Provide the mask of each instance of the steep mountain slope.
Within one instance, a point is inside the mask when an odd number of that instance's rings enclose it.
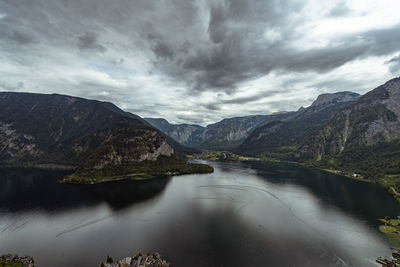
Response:
[[[295,156],[300,159],[310,159],[315,160],[319,164],[327,167],[353,170],[368,177],[372,177],[385,173],[398,174],[400,171],[400,146],[399,142],[400,132],[400,78],[395,78],[364,95],[359,100],[338,112],[328,123],[312,134],[307,138]]]
[[[9,163],[18,162],[55,163],[71,165],[76,164],[85,157],[97,146],[96,141],[89,138],[90,135],[103,128],[107,127],[124,118],[132,120],[140,127],[145,127],[138,116],[133,115],[125,116],[125,112],[110,103],[107,103],[79,98],[59,95],[50,95],[19,93],[0,93],[0,161]]]
[[[0,165],[35,165],[46,164],[65,165],[73,167],[81,166],[80,169],[93,170],[99,177],[99,171],[106,169],[111,173],[122,175],[127,165],[166,166],[170,164],[179,164],[186,168],[184,160],[177,155],[174,149],[160,132],[150,126],[138,116],[123,111],[111,103],[60,95],[53,95],[18,93],[0,93]],[[97,164],[91,166],[94,157]]]
[[[177,142],[183,145],[190,147],[196,147],[200,145],[203,141],[203,133],[206,128],[198,125],[184,124],[170,124],[167,120],[160,118],[145,118],[145,120],[153,126],[161,131],[165,134],[173,139]]]
[[[352,92],[340,92],[338,93],[321,95],[314,101],[310,107],[304,108],[300,108],[297,112],[293,114],[291,118],[285,121],[281,121],[277,120],[272,122],[265,122],[255,129],[252,133],[236,150],[237,153],[245,155],[271,157],[285,157],[292,152],[296,151],[299,145],[314,131],[320,127],[320,125],[329,120],[337,111],[358,99],[359,95]]]

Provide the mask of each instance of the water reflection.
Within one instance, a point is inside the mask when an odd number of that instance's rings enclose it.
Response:
[[[131,205],[157,197],[165,189],[171,178],[165,178],[146,181],[130,181],[130,180],[83,186],[79,185],[60,184],[56,181],[71,173],[68,171],[54,171],[30,168],[2,168],[0,171],[0,211],[16,212],[27,210],[43,210],[49,212],[60,211],[85,206],[93,206],[105,202],[114,210],[122,209]]]
[[[295,164],[287,163],[261,162],[249,162],[242,165],[247,166],[256,171],[257,175],[269,183],[278,184],[293,184],[302,186],[326,204],[338,207],[352,215],[358,215],[368,220],[375,225],[380,222],[376,218],[382,218],[386,216],[394,217],[399,215],[399,205],[393,198],[389,197],[387,192],[382,188],[374,184],[362,182],[350,179],[331,173],[302,167]]]

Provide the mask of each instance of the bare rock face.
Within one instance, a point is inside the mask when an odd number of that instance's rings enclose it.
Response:
[[[379,135],[383,140],[387,141],[391,139],[400,135],[400,79],[394,79],[383,85],[388,97],[381,102],[385,105],[388,110],[392,112],[391,115],[375,120],[369,127],[365,136],[368,143],[379,141],[373,138]]]
[[[167,142],[164,136],[157,131],[151,128],[138,128],[134,125],[128,122],[124,122],[116,125],[105,132],[101,132],[95,135],[104,135],[104,140],[100,146],[89,158],[86,164],[84,164],[85,169],[91,169],[100,170],[107,166],[117,166],[119,165],[137,163],[145,161],[156,161],[161,156],[170,157],[174,154],[174,150]]]
[[[400,78],[399,78],[391,81],[390,81],[384,85],[389,95],[387,99],[382,102],[387,106],[387,108],[393,112],[399,117],[400,117]]]
[[[0,144],[1,158],[6,159],[11,159],[15,157],[23,158],[26,157],[35,157],[39,156],[42,152],[38,149],[35,143],[35,138],[31,135],[18,132],[11,123],[7,123],[0,121]]]

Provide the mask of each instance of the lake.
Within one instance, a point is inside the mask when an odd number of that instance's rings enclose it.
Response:
[[[0,254],[11,253],[34,256],[37,267],[97,266],[108,254],[116,259],[142,252],[158,251],[175,267],[190,266],[375,266],[375,257],[391,255],[390,245],[378,230],[379,218],[400,215],[400,206],[385,190],[374,184],[360,182],[322,171],[307,169],[295,164],[260,162],[230,163],[206,162],[215,168],[214,174],[190,175],[144,181],[124,181],[93,185],[72,185],[60,184],[56,181],[69,173],[65,171],[50,171],[34,169],[0,169]]]

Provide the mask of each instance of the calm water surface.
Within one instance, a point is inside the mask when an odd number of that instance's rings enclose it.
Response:
[[[390,255],[390,245],[378,231],[379,217],[400,215],[400,207],[395,200],[381,188],[373,184],[364,183],[316,170],[309,170],[293,164],[250,162],[246,163],[222,163],[208,162],[215,167],[215,173],[207,175],[191,175],[140,182],[132,181],[86,186],[63,185],[55,181],[65,176],[67,172],[26,169],[0,169],[0,254],[6,253],[27,254],[34,256],[38,267],[96,266],[108,254],[116,258],[121,258],[137,252],[151,252],[157,250],[176,267],[187,266],[373,266],[375,257]]]

